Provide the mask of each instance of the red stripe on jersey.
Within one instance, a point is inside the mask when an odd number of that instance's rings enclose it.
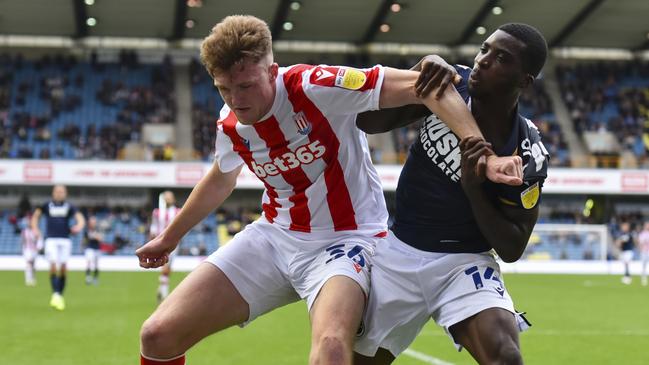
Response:
[[[325,172],[325,183],[327,187],[327,201],[334,225],[335,231],[352,230],[358,229],[355,219],[355,213],[349,192],[344,179],[343,171],[338,160],[338,152],[340,144],[327,119],[312,101],[306,95],[302,86],[303,72],[314,67],[309,65],[298,65],[293,67],[283,75],[289,99],[295,112],[303,111],[314,127],[309,134],[310,140],[319,139],[326,148],[323,158],[327,165]]]
[[[222,124],[224,133],[229,137],[233,144],[234,151],[238,153],[250,170],[254,172],[252,165],[253,157],[252,159],[252,154],[249,149],[244,143],[241,137],[236,130],[236,126],[237,120],[235,115],[231,110],[227,117],[224,119]],[[277,208],[281,206],[277,201],[278,196],[274,188],[263,179],[260,178],[264,184],[268,195],[270,199],[270,203],[266,203],[262,204],[262,208],[269,222],[273,223],[274,219],[278,215]]]
[[[387,231],[382,231],[378,233],[373,236],[379,238],[383,238],[387,237],[388,233]]]
[[[290,230],[309,232],[311,231],[311,214],[307,204],[308,200],[305,191],[312,183],[304,171],[300,168],[293,168],[286,171],[280,171],[282,176],[293,188],[294,194],[288,199],[294,204],[289,210],[291,218]],[[282,159],[282,155],[293,152],[288,147],[288,143],[281,130],[278,122],[273,115],[268,119],[253,125],[260,138],[264,140],[269,150],[269,157],[273,160],[276,158]]]

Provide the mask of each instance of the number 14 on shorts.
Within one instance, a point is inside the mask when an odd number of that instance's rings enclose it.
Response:
[[[484,271],[483,275],[481,275],[480,270],[477,266],[472,266],[464,271],[465,275],[471,276],[473,280],[476,290],[482,289],[484,287],[483,278],[486,280],[492,280],[498,283],[498,286],[494,289],[503,297],[504,291],[501,280],[494,274],[495,270],[491,267],[487,267]]]

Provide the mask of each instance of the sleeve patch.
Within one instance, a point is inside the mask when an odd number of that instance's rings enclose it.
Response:
[[[539,183],[537,182],[533,184],[533,185],[521,192],[520,197],[521,195],[521,203],[525,209],[531,209],[535,207],[539,199],[540,193]]]
[[[341,67],[337,72],[334,84],[335,86],[351,90],[358,90],[364,86],[367,80],[366,74],[362,71],[355,69],[351,68],[347,68]]]

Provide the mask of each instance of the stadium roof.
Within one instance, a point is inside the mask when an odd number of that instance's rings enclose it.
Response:
[[[451,47],[467,44],[477,44],[485,37],[476,31],[481,26],[488,34],[501,24],[514,21],[528,23],[540,29],[552,47],[586,47],[640,50],[649,48],[649,0],[565,0],[561,1],[517,0],[409,0],[397,1],[375,0],[82,0],[0,0],[0,38],[18,35],[39,36],[55,36],[73,40],[98,37],[135,37],[169,41],[204,38],[215,23],[229,14],[252,14],[264,19],[271,27],[275,40],[290,41],[305,41],[315,44],[356,46],[373,43],[386,45],[417,44]],[[390,31],[381,31],[382,25]],[[400,9],[392,8],[396,2]]]

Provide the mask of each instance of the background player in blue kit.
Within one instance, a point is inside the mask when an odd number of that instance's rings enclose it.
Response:
[[[522,90],[532,84],[544,65],[547,49],[546,41],[536,29],[524,24],[505,24],[488,37],[475,58],[473,69],[462,66],[451,67],[438,57],[427,57],[416,66],[421,72],[416,88],[418,93],[425,95],[439,86],[445,87],[458,73],[463,79],[456,86],[475,118],[485,138],[469,137],[461,141],[435,116],[417,106],[361,114],[356,122],[360,128],[371,133],[383,132],[423,118],[419,137],[412,146],[398,183],[395,222],[386,241],[377,245],[365,332],[356,343],[357,364],[387,364],[404,351],[431,317],[446,330],[459,348],[465,347],[480,364],[522,364],[517,333],[528,326],[526,320],[514,311],[513,303],[505,288],[498,264],[491,253],[492,249],[506,262],[516,261],[522,255],[538,216],[538,204],[542,185],[547,173],[547,152],[534,125],[518,113],[518,99]],[[484,176],[484,156],[492,153],[502,156],[519,155],[523,162],[523,185],[507,186],[487,181]]]
[[[66,263],[70,256],[72,247],[72,243],[70,239],[70,234],[76,234],[81,232],[85,225],[85,220],[83,216],[73,205],[66,201],[67,195],[67,190],[65,186],[61,185],[57,185],[53,187],[51,200],[35,210],[31,221],[31,227],[37,237],[43,237],[39,227],[39,220],[42,214],[46,220],[46,232],[44,238],[45,254],[50,263],[50,280],[53,293],[50,301],[50,305],[59,310],[65,310],[65,305],[63,295],[66,279]],[[70,225],[73,219],[77,222],[71,227]]]

